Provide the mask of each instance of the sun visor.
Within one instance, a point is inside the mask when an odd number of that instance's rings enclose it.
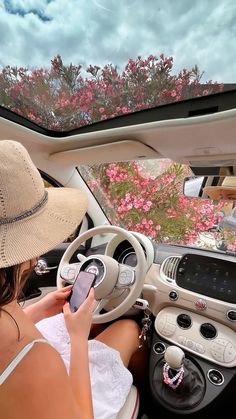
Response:
[[[70,150],[54,153],[49,156],[49,160],[59,163],[68,165],[69,164],[74,165],[107,163],[114,162],[135,160],[142,159],[154,159],[160,157],[159,153],[155,150],[148,146],[138,141],[132,140],[125,140],[121,141],[115,142],[105,144]]]

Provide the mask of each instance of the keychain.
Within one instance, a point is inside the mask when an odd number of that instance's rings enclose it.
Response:
[[[142,328],[140,336],[139,334],[140,343],[139,348],[142,348],[146,342],[146,340],[149,345],[149,338],[152,321],[150,317],[151,313],[151,310],[148,308],[147,307],[144,311],[144,317],[141,322],[142,324]]]

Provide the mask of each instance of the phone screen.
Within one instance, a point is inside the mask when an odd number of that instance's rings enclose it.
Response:
[[[81,271],[77,276],[72,288],[70,296],[68,297],[68,301],[70,305],[71,311],[73,312],[77,311],[80,306],[86,298],[88,296],[90,288],[92,287],[94,283],[96,278],[95,274],[89,272]]]

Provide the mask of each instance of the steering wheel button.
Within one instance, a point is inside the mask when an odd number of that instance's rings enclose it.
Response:
[[[124,275],[123,275],[119,277],[119,283],[122,285],[128,285],[130,281],[129,282],[129,278],[128,278]]]
[[[68,278],[68,274],[70,267],[68,266],[64,266],[62,269],[60,274],[61,278],[65,279],[66,281]]]
[[[72,268],[70,268],[67,273],[67,279],[72,280],[75,278],[75,274],[76,270]]]

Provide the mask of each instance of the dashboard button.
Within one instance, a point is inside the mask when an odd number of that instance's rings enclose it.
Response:
[[[197,301],[196,299],[195,306],[198,310],[205,310],[207,308],[207,304],[205,300],[203,299],[198,299]]]
[[[197,342],[195,348],[198,353],[202,354],[206,351],[205,350],[204,346],[198,343]]]
[[[179,335],[177,339],[178,339],[179,344],[185,345],[186,343],[186,337],[185,337],[181,335]]]
[[[234,361],[236,357],[236,349],[234,345],[230,342],[229,341],[225,348],[224,357],[225,362],[228,363]]]
[[[208,371],[207,376],[210,382],[211,382],[216,385],[220,385],[223,384],[224,380],[224,378],[221,372],[215,369],[212,369]]]
[[[236,321],[236,311],[234,310],[229,310],[227,313],[227,318],[232,321]]]
[[[190,349],[194,350],[195,348],[195,344],[192,340],[188,339],[187,338],[186,345],[189,349]]]
[[[183,329],[187,329],[191,327],[192,322],[191,317],[187,314],[181,313],[183,314],[179,314],[177,318],[177,324]]]
[[[157,354],[163,354],[165,352],[166,348],[163,342],[156,342],[153,347],[154,352]]]
[[[170,336],[174,334],[176,326],[175,325],[175,324],[168,322],[166,322],[165,327],[164,326],[162,333],[164,334],[162,335],[169,336]]]
[[[176,301],[178,299],[178,295],[176,291],[172,290],[171,292],[170,290],[169,297],[171,301]]]
[[[216,337],[217,333],[217,331],[214,325],[210,323],[203,323],[200,327],[200,332],[203,337],[207,339],[212,339]]]

